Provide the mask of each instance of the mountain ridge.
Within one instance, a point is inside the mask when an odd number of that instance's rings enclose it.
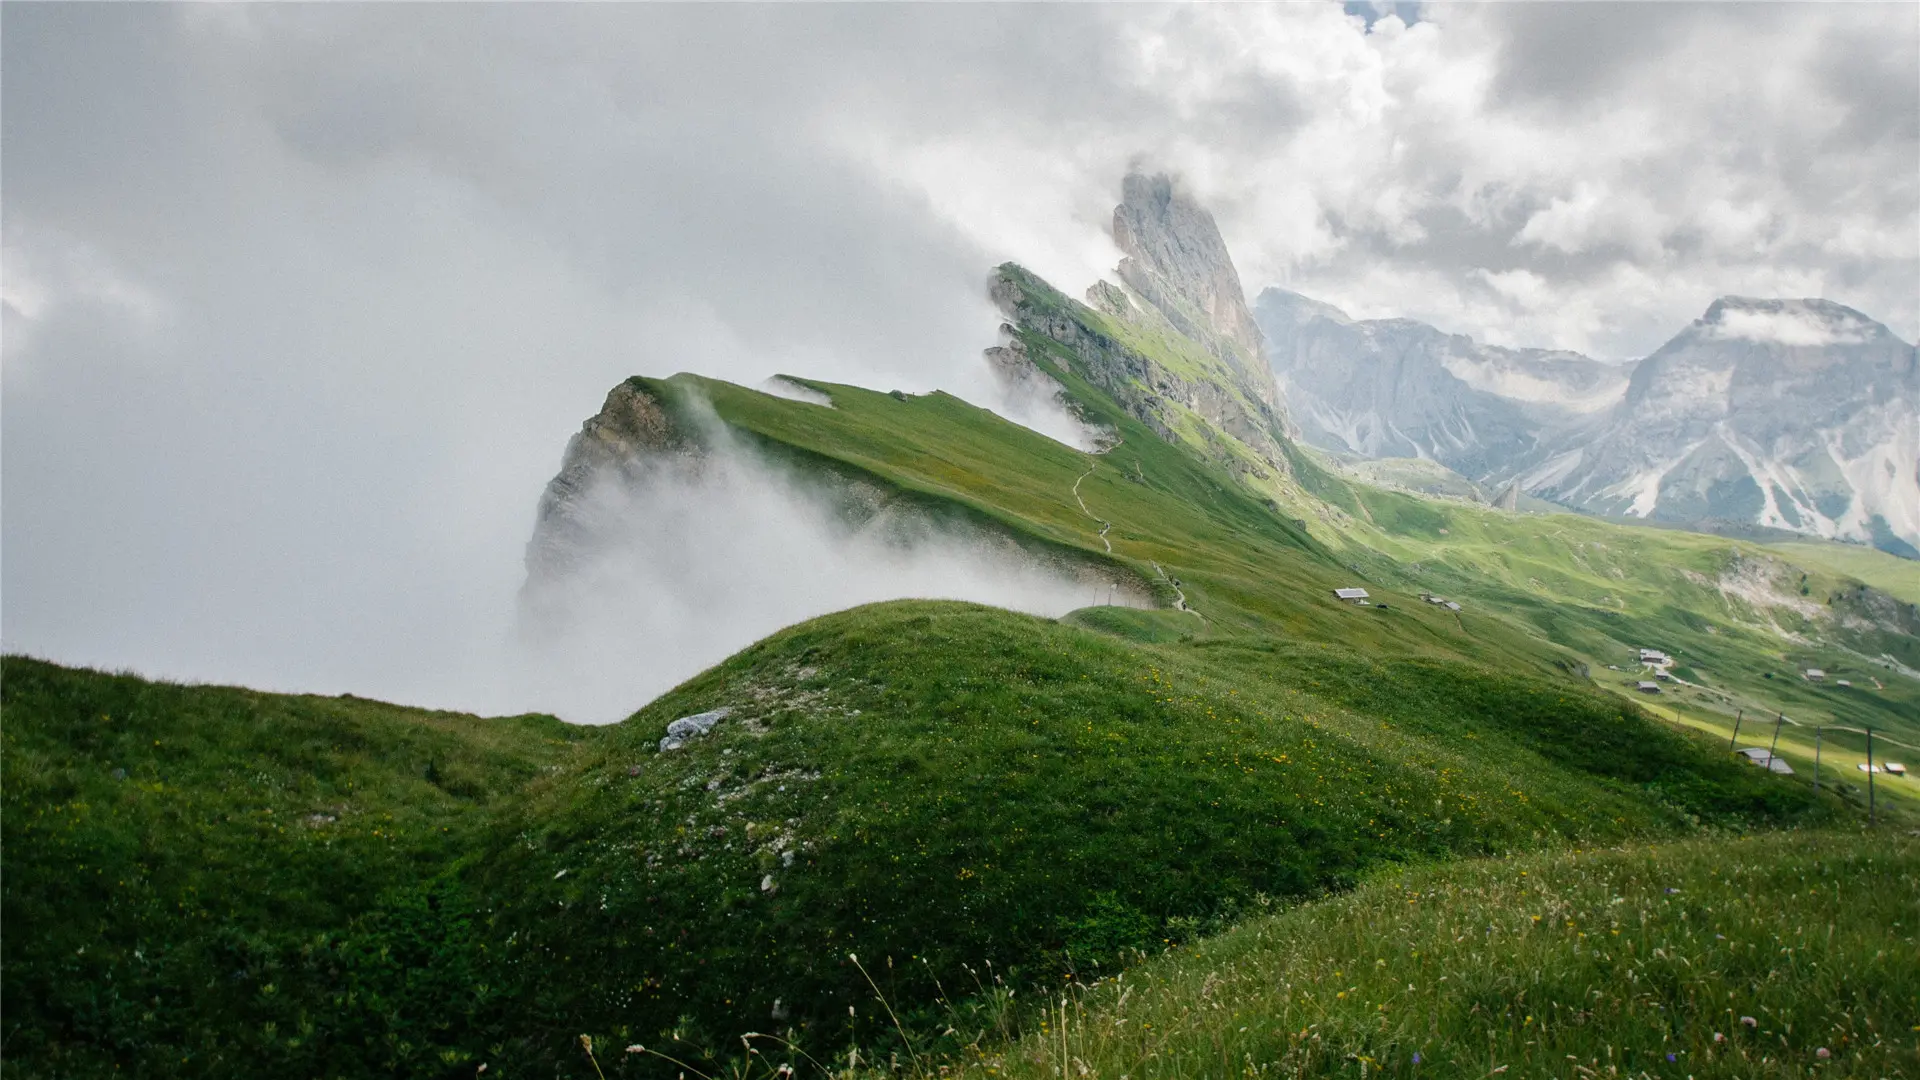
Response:
[[[1831,300],[1722,296],[1653,354],[1627,364],[1608,364],[1562,350],[1491,347],[1411,319],[1353,320],[1331,305],[1272,287],[1255,302],[1273,366],[1304,440],[1321,448],[1370,457],[1428,457],[1485,486],[1508,486],[1586,512],[1683,524],[1751,526],[1872,544],[1908,557],[1920,554],[1920,422],[1920,368],[1913,348],[1866,314]]]

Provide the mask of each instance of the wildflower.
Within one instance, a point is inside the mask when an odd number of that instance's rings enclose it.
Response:
[[[1722,1033],[1714,1032],[1713,1035],[1713,1040],[1716,1044],[1726,1042],[1725,1037]]]
[[[1677,1061],[1677,1054],[1670,1052],[1665,1055],[1667,1061],[1670,1063]]]
[[[644,1047],[640,1044],[631,1044],[625,1048],[625,1053],[630,1054],[640,1053],[644,1051]]]
[[[1757,1028],[1757,1021],[1754,1017],[1748,1016],[1740,1016],[1740,1022],[1750,1029]]]
[[[1828,1060],[1831,1056],[1830,1052],[1826,1047],[1821,1047],[1816,1050],[1815,1054],[1816,1058],[1823,1061]]]
[[[1415,1065],[1421,1064],[1422,1060],[1421,1054],[1416,1050],[1412,1055],[1411,1062]]]

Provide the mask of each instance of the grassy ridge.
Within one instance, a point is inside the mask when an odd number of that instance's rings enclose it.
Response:
[[[1353,894],[1260,919],[1092,988],[1075,987],[1015,1042],[981,1034],[971,1054],[940,1074],[1014,1080],[1064,1075],[1152,1080],[1227,1076],[1564,1077],[1890,1077],[1920,1074],[1920,843],[1903,836],[1810,833],[1527,856],[1382,875]]]
[[[1909,603],[1920,604],[1920,563],[1861,545],[1802,541],[1773,543],[1766,546],[1793,561],[1865,582]]]
[[[740,1030],[782,1030],[818,1054],[886,1026],[848,952],[867,958],[901,1014],[938,1020],[929,1003],[988,964],[1025,987],[1111,970],[1127,956],[1229,921],[1260,897],[1298,897],[1349,885],[1372,866],[1565,842],[1682,834],[1705,820],[1732,827],[1826,820],[1836,808],[1603,697],[1537,678],[1497,675],[1461,662],[1426,661],[1398,670],[1331,646],[1252,647],[1231,641],[1157,645],[973,605],[899,601],[827,616],[767,639],[667,695],[596,743],[501,825],[473,880],[492,911],[487,928],[526,989],[523,1017],[558,1054],[581,1029],[611,1041],[670,1046],[684,1060],[724,1058]],[[652,746],[673,717],[725,706],[735,710],[711,735],[671,753]]]
[[[847,1040],[958,1052],[966,1020],[1005,1014],[1006,993],[1086,981],[1173,943],[1212,933],[1246,912],[1343,888],[1386,869],[1457,857],[1850,820],[1858,802],[1766,774],[1609,692],[1634,673],[1608,671],[1641,644],[1667,648],[1690,686],[1662,698],[1696,725],[1745,706],[1920,733],[1920,614],[1861,590],[1847,566],[1885,581],[1886,567],[1848,562],[1780,582],[1757,545],[1555,515],[1550,520],[1351,485],[1280,440],[1285,469],[1211,427],[1182,404],[1165,442],[1090,381],[1087,360],[1030,327],[1015,329],[1035,362],[1121,443],[1086,455],[949,396],[879,393],[813,382],[832,409],[693,377],[640,382],[694,400],[800,482],[850,476],[895,498],[989,525],[1048,558],[1120,564],[1195,611],[1080,610],[1057,623],[959,603],[862,607],[802,624],[751,646],[617,726],[573,729],[544,716],[488,720],[337,699],[173,686],[8,658],[0,680],[5,705],[5,1075],[471,1075],[483,1061],[494,1073],[589,1074],[576,1036],[636,1041],[709,1065],[740,1065],[738,1035],[776,1029],[824,1056]],[[1475,954],[1479,1011],[1448,1019],[1427,1044],[1465,1076],[1468,1044],[1546,1072],[1545,1043],[1525,1021],[1509,1034],[1502,958],[1551,943],[1527,926]],[[1411,1068],[1369,1041],[1384,999],[1314,998],[1332,1026],[1262,1046],[1298,1072]],[[1273,1012],[1274,1024],[1245,1023],[1250,1040],[1294,1032],[1294,998],[1259,997],[1267,946],[1220,954],[1196,986],[1174,964],[1152,1022],[1163,1034],[1182,1016],[1212,1018],[1243,967],[1249,1001]],[[1549,897],[1494,889],[1493,878],[1431,879],[1456,922],[1394,923],[1406,935],[1468,929],[1524,902],[1595,918],[1575,877]],[[1286,963],[1339,955],[1398,906],[1305,908]],[[1127,1051],[1087,1045],[1103,1075],[1212,1075],[1214,1049],[1238,1044],[1216,1027],[1114,1072]],[[714,732],[673,753],[656,746],[668,720],[724,705],[733,711]],[[1798,665],[1884,673],[1886,685],[1846,693],[1783,677]],[[1207,367],[1182,343],[1104,326],[1185,378]],[[1042,1068],[1057,1027],[981,1066]],[[1911,883],[1911,864],[1862,849],[1847,865]],[[1845,910],[1875,920],[1862,934],[1912,925],[1878,900]],[[1832,992],[1858,1023],[1880,1024],[1887,1002]],[[1617,1004],[1622,1037],[1646,1049],[1639,1004]],[[1334,586],[1365,584],[1378,604],[1334,603]],[[1825,875],[1791,846],[1751,849]],[[659,1067],[633,1055],[600,1062],[611,1074]],[[1537,971],[1600,977],[1541,952]],[[1422,588],[1456,595],[1464,610],[1423,603]],[[1659,854],[1658,873],[1698,876]]]
[[[474,986],[421,985],[403,945],[430,913],[431,883],[473,847],[488,812],[597,733],[538,716],[493,720],[403,708],[358,699],[276,695],[229,688],[164,684],[8,657],[0,671],[0,709],[4,709],[4,1023],[7,1075],[100,1076],[118,1069],[214,1076],[305,1063],[304,1075],[370,1075],[407,1058],[398,1045],[445,1037],[479,993]]]

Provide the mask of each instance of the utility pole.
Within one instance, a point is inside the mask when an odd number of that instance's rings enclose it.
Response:
[[[1816,754],[1814,766],[1813,789],[1817,794],[1820,784],[1820,774],[1821,744],[1824,727],[1816,727]]]
[[[1729,750],[1731,751],[1737,748],[1737,738],[1744,709],[1737,710],[1736,721],[1729,744]]]
[[[1872,750],[1872,730],[1870,726],[1866,727],[1867,750],[1867,769],[1869,780],[1869,793],[1870,827],[1876,824],[1877,819],[1875,799],[1875,792]]]
[[[1784,721],[1784,713],[1777,717],[1775,731],[1769,748],[1767,766],[1770,772],[1774,771],[1773,766],[1777,744],[1781,728]]]

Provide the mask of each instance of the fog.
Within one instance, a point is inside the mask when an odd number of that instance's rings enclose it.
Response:
[[[7,650],[163,676],[499,711],[542,706],[540,685],[501,675],[537,499],[571,435],[620,378],[688,370],[752,386],[777,373],[916,392],[942,388],[1077,446],[1098,444],[1040,388],[1007,386],[981,358],[1001,323],[984,287],[992,266],[1015,259],[1074,294],[1119,258],[1107,234],[1122,172],[1138,159],[1176,170],[1215,210],[1249,291],[1279,283],[1365,317],[1405,313],[1484,340],[1629,356],[1652,348],[1722,294],[1827,296],[1878,317],[1911,340],[1920,321],[1915,22],[1909,5],[1347,5],[77,5],[0,4],[0,642]],[[735,623],[688,600],[679,630],[699,642],[744,644],[771,621],[876,594],[818,574],[780,614]],[[663,660],[655,677],[607,676],[608,701],[680,677]],[[939,573],[985,589],[984,568],[955,554]],[[886,578],[899,590],[936,591],[919,563]]]
[[[568,514],[579,526],[564,569],[536,576],[525,593],[519,631],[504,660],[513,681],[510,696],[578,721],[603,722],[622,718],[649,699],[762,636],[817,615],[873,601],[901,598],[968,600],[1049,617],[1104,602],[1148,607],[1147,591],[1037,558],[977,527],[888,512],[854,527],[826,488],[741,450],[717,430],[708,432],[719,449],[698,461],[672,455],[649,461],[634,480],[603,477]]]

